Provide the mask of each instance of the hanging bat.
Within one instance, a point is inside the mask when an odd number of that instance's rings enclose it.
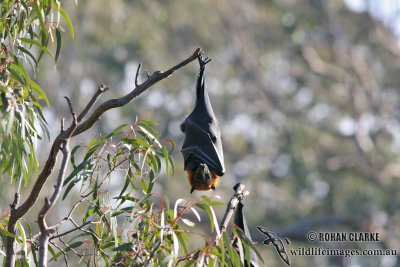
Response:
[[[181,125],[181,129],[185,136],[183,145],[181,151],[184,158],[184,168],[187,172],[189,181],[192,187],[191,193],[195,190],[215,190],[217,184],[220,176],[223,176],[225,171],[222,146],[221,139],[221,135],[217,120],[213,111],[205,84],[204,74],[205,66],[212,59],[204,58],[199,54],[198,61],[199,59],[200,70],[197,77],[196,92],[196,102],[193,110]]]

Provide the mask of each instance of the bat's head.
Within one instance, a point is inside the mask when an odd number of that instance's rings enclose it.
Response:
[[[200,163],[195,172],[194,176],[194,180],[197,184],[198,183],[210,184],[212,177],[211,173],[207,165],[203,163]]]
[[[215,188],[218,182],[219,178],[215,173],[211,171],[207,165],[203,163],[199,163],[197,167],[192,171],[189,168],[189,180],[192,186],[191,194],[194,190],[215,190]]]

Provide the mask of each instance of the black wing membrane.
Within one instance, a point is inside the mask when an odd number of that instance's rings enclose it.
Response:
[[[210,101],[204,78],[205,64],[209,61],[204,61],[199,57],[200,69],[197,79],[196,92],[196,101],[194,109],[181,125],[181,129],[185,133],[185,137],[181,152],[182,152],[184,159],[185,171],[191,162],[204,163],[218,175],[222,176],[225,171],[220,129],[212,107]]]

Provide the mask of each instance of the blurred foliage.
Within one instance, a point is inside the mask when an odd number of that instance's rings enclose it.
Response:
[[[0,4],[0,97],[0,107],[1,111],[0,124],[0,169],[1,181],[6,182],[3,177],[8,177],[12,182],[24,181],[25,186],[33,173],[37,176],[38,170],[38,161],[36,153],[38,139],[42,139],[42,133],[39,133],[38,127],[48,138],[48,132],[46,122],[42,112],[42,104],[50,105],[45,92],[33,79],[44,53],[57,60],[61,47],[61,16],[67,22],[73,38],[74,32],[70,19],[61,6],[60,2],[55,0],[33,1],[4,0]],[[51,44],[55,44],[55,51],[54,55],[48,48]]]

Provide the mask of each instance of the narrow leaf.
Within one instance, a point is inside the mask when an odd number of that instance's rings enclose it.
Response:
[[[68,26],[71,34],[72,39],[74,39],[75,34],[74,29],[74,28],[70,19],[68,15],[64,10],[62,7],[56,5],[55,7],[57,8],[61,15],[64,19]]]
[[[56,38],[57,44],[56,48],[55,61],[57,62],[60,52],[61,48],[61,33],[59,29],[57,27],[56,30]]]
[[[178,211],[177,211],[179,204],[185,201],[184,199],[180,199],[176,200],[174,207],[174,215],[173,219],[176,219],[177,217]]]
[[[194,227],[195,225],[195,223],[187,219],[183,218],[182,217],[182,222],[191,227]]]
[[[33,1],[33,6],[37,14],[37,16],[39,20],[39,24],[42,31],[45,36],[47,36],[47,32],[44,22],[40,7],[38,5],[38,1]]]

